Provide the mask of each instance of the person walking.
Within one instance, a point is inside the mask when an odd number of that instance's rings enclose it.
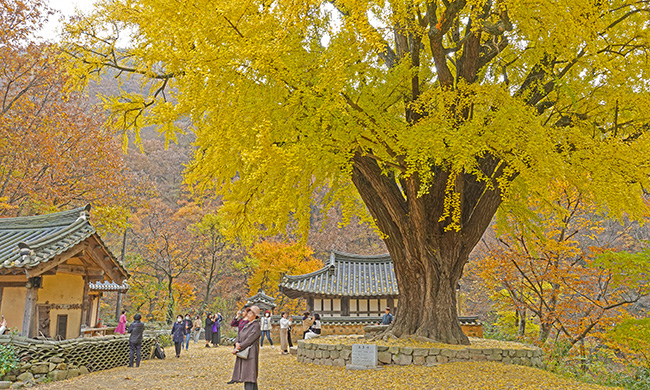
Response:
[[[192,333],[194,341],[194,345],[198,343],[200,337],[201,329],[202,322],[200,318],[200,315],[196,315],[195,319],[193,323]]]
[[[189,314],[186,314],[184,321],[185,329],[185,350],[187,351],[189,348],[189,344],[193,327],[193,323]]]
[[[217,347],[220,345],[221,337],[220,333],[221,323],[223,320],[223,318],[220,312],[217,312],[214,316],[212,331],[212,342],[213,346]]]
[[[185,324],[182,315],[178,315],[176,321],[173,326],[171,332],[172,337],[173,335],[173,340],[175,348],[176,356],[179,359],[182,347],[182,344],[185,338]]]
[[[273,343],[270,335],[272,328],[272,323],[270,311],[266,310],[264,316],[260,321],[261,327],[261,331],[260,346],[263,347],[264,339],[266,337],[273,348]]]
[[[127,318],[126,320],[125,310],[122,310],[121,313],[118,323],[118,325],[115,330],[115,333],[124,335],[126,332],[126,326]]]
[[[208,313],[206,317],[205,324],[205,337],[206,343],[205,347],[208,348],[211,346],[209,345],[212,340],[212,331],[214,322],[213,319],[213,315]]]
[[[244,390],[258,390],[257,381],[259,369],[259,355],[260,347],[258,341],[261,335],[261,330],[259,316],[260,310],[258,306],[251,306],[244,317],[246,322],[238,332],[234,349],[232,354],[248,349],[247,360],[237,356],[234,367],[231,381],[227,384],[238,383],[244,383]]]
[[[288,312],[282,312],[280,322],[280,330],[281,352],[282,355],[288,354],[288,331],[292,321],[291,318],[288,318]]]
[[[135,356],[135,367],[139,367],[141,359],[141,345],[143,340],[144,324],[140,321],[142,316],[138,313],[134,315],[134,321],[129,325],[128,332],[130,334],[129,339],[129,363],[128,367],[134,367],[134,354]]]

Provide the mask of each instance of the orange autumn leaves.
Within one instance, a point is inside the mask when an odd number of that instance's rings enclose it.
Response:
[[[110,214],[107,205],[115,206],[127,198],[123,184],[127,179],[119,148],[111,134],[101,128],[102,113],[90,111],[85,101],[68,90],[56,49],[52,44],[40,42],[34,36],[51,11],[39,1],[1,1],[0,6],[0,98],[2,105],[0,109],[0,216],[11,216],[23,213],[48,211],[91,202],[95,207],[95,214]]]
[[[289,299],[278,291],[278,287],[283,275],[298,275],[313,272],[323,267],[323,263],[319,260],[312,257],[313,253],[312,249],[299,243],[292,245],[278,242],[264,241],[257,244],[251,249],[248,257],[236,266],[248,274],[249,295],[255,295],[260,288],[268,295],[276,298],[276,311],[288,311],[295,314],[304,309],[305,301],[298,299]]]
[[[614,324],[627,315],[624,309],[648,293],[646,283],[631,283],[649,269],[648,265],[636,267],[636,274],[628,274],[624,280],[619,277],[625,270],[619,250],[638,250],[639,244],[630,238],[627,226],[609,221],[598,214],[590,199],[563,183],[555,182],[549,186],[554,202],[542,202],[533,196],[528,201],[533,217],[528,219],[516,218],[513,213],[507,213],[498,226],[508,232],[495,238],[484,240],[484,256],[473,270],[493,289],[495,299],[502,309],[515,309],[520,320],[519,337],[527,333],[521,323],[521,318],[530,317],[539,328],[537,337],[543,343],[550,337],[557,336],[573,345],[601,328]],[[615,255],[618,260],[612,261],[602,260]],[[634,268],[627,267],[628,272]]]

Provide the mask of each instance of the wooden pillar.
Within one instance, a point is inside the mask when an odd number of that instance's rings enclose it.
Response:
[[[86,323],[88,316],[89,318],[88,314],[91,309],[91,305],[89,291],[90,293],[89,286],[89,278],[87,273],[83,278],[84,285],[82,299],[82,303],[80,320],[79,335],[81,335],[81,329],[84,324],[90,326],[90,324]]]
[[[96,315],[96,323],[100,318],[101,298],[103,294],[103,293],[100,292],[97,296],[97,300]],[[93,327],[97,324],[93,324],[91,326]]]
[[[38,299],[38,287],[33,287],[31,283],[26,284],[29,286],[26,290],[26,294],[22,328],[21,332],[21,336],[30,338],[34,336],[34,332],[33,330],[37,299]]]
[[[311,313],[313,313],[314,309],[314,300],[313,296],[309,296],[307,299],[307,311]]]
[[[122,291],[118,291],[117,299],[116,304],[116,308],[115,315],[116,321],[120,322],[119,321],[121,314],[122,307],[123,301],[123,293]]]

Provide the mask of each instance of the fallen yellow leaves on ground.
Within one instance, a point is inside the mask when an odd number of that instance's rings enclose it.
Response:
[[[392,338],[388,340],[371,340],[358,335],[343,335],[337,336],[335,335],[307,340],[304,342],[318,344],[343,344],[347,345],[358,344],[373,344],[390,347],[394,346],[399,347],[428,348],[453,349],[459,350],[464,349],[490,349],[494,348],[511,350],[516,349],[536,349],[536,347],[516,342],[505,341],[470,337],[470,345],[456,345],[434,342],[422,341],[415,338]]]
[[[612,389],[569,380],[539,369],[491,362],[453,363],[432,367],[412,366],[388,366],[379,370],[351,371],[341,368],[298,363],[294,355],[281,355],[278,346],[274,348],[266,347],[261,350],[259,388],[266,390],[302,390],[361,389],[365,390],[386,389],[456,389],[468,390],[531,389],[581,389]],[[39,389],[48,390],[63,389],[67,390],[110,389],[226,389],[243,389],[243,384],[228,385],[235,359],[229,347],[206,348],[201,344],[193,345],[178,358],[173,357],[173,348],[166,348],[167,353],[172,356],[164,360],[153,360],[143,361],[140,368],[120,367],[58,382],[41,385]]]

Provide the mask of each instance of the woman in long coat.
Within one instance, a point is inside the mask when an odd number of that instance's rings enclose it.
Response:
[[[221,338],[220,329],[221,323],[223,319],[222,315],[219,313],[217,313],[213,321],[212,334],[212,342],[213,346],[219,346],[220,344]]]
[[[208,314],[206,317],[205,324],[205,337],[206,343],[205,347],[209,348],[210,346],[209,344],[212,340],[212,331],[214,322],[212,319],[212,314]]]
[[[234,354],[238,351],[243,350],[249,347],[248,359],[236,358],[232,379],[230,383],[235,382],[244,382],[244,386],[245,390],[257,390],[257,380],[259,368],[259,341],[261,334],[261,329],[259,319],[260,308],[256,306],[252,306],[246,314],[246,318],[247,322],[238,333],[236,340]]]

